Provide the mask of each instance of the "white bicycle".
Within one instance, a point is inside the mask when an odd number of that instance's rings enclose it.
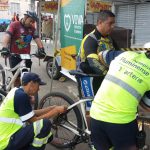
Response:
[[[62,93],[56,92],[49,93],[42,98],[40,102],[39,107],[42,108],[46,107],[50,105],[67,105],[68,109],[66,113],[62,114],[61,114],[57,117],[51,120],[53,125],[52,127],[52,131],[54,139],[52,143],[55,147],[60,148],[67,148],[74,149],[75,146],[80,143],[88,143],[89,147],[89,150],[93,150],[93,147],[90,136],[91,133],[88,127],[88,124],[86,118],[86,110],[90,108],[91,102],[93,99],[94,93],[92,83],[93,78],[99,78],[99,76],[95,75],[89,75],[76,71],[71,71],[70,74],[75,76],[77,80],[78,85],[79,99],[80,100],[75,100],[78,102],[73,101],[71,98],[66,95]]]
[[[21,58],[22,61],[19,63],[13,68],[7,67],[8,66],[3,67],[0,63],[0,105],[4,99],[9,91],[10,91],[11,88],[13,88],[14,83],[18,76],[21,75],[22,77],[23,73],[31,71],[30,70],[30,68],[27,68],[25,62],[27,61],[25,60],[30,60],[32,56],[37,56],[34,54],[17,54],[11,53],[10,55],[14,57],[18,57]],[[11,74],[9,73],[13,71],[16,70],[15,74],[12,76],[8,75]],[[37,108],[38,106],[38,101],[37,101],[34,106],[34,108]]]
[[[89,147],[89,150],[93,150],[94,148],[91,141],[91,133],[88,127],[88,123],[86,117],[86,111],[90,109],[91,103],[95,94],[94,92],[96,92],[99,86],[98,84],[95,90],[94,89],[95,83],[93,82],[102,83],[99,81],[103,78],[99,76],[94,74],[86,74],[81,72],[75,71],[71,71],[70,74],[75,76],[77,81],[78,86],[79,100],[74,101],[64,93],[56,92],[49,93],[42,98],[40,102],[39,107],[42,108],[46,107],[50,105],[67,105],[68,109],[66,113],[62,114],[61,113],[58,117],[51,119],[52,125],[52,131],[54,139],[51,144],[56,147],[61,149],[62,148],[67,148],[74,149],[77,144],[82,143],[88,143]],[[150,124],[150,118],[146,118],[146,116],[145,115],[141,116],[141,115],[137,117],[139,128],[142,124],[143,130],[144,128],[146,129],[148,124],[149,126]],[[148,145],[146,145],[139,150],[145,150],[146,146]],[[113,150],[113,148],[109,149]]]

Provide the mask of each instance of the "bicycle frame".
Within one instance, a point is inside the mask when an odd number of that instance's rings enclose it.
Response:
[[[73,104],[68,107],[68,111],[72,109],[72,108],[78,106],[76,105],[80,105],[81,109],[81,114],[83,118],[83,121],[85,126],[83,127],[85,127],[84,132],[85,134],[86,132],[89,136],[91,133],[91,132],[88,127],[88,124],[86,119],[86,115],[85,111],[86,113],[85,106],[85,102],[94,100],[92,99],[80,99],[80,100]],[[80,136],[80,132],[79,134],[80,131],[69,129],[71,130],[76,134]]]
[[[81,99],[75,103],[69,106],[67,110],[68,111],[64,113],[59,115],[56,120],[54,120],[53,124],[58,123],[59,125],[60,126],[64,128],[73,133],[79,137],[78,140],[75,141],[71,143],[69,147],[72,148],[76,145],[83,142],[88,143],[88,144],[91,148],[92,146],[91,137],[90,139],[91,132],[88,127],[88,124],[86,119],[85,108],[85,102],[90,101],[92,101],[92,99],[88,99],[90,98],[86,99]],[[83,126],[84,127],[80,128],[75,124],[72,122],[68,120],[67,121],[65,115],[75,107],[77,107],[79,104],[81,108],[81,113],[80,111],[83,121],[82,119],[83,125]],[[66,121],[69,125],[63,123],[63,121]]]
[[[75,145],[84,141],[88,142],[90,145],[90,139],[91,131],[89,130],[88,123],[86,117],[86,111],[89,111],[91,104],[92,99],[93,101],[94,94],[92,84],[93,78],[86,75],[87,76],[82,76],[82,73],[81,75],[72,73],[74,75],[75,75],[78,85],[79,100],[73,104],[69,106],[67,111],[66,114],[70,111],[75,107],[80,106],[81,110],[80,112],[83,120],[83,127],[81,129],[79,128],[73,123],[67,120],[66,120],[70,125],[71,126],[64,125],[66,124],[61,124],[61,126],[73,133],[80,137],[81,137],[77,142]],[[63,119],[63,116],[65,116],[65,114],[63,114],[62,113],[62,118],[60,114],[60,119],[62,119]]]
[[[23,72],[22,71],[23,69],[27,69],[29,72],[29,68],[27,68],[25,64],[25,60],[23,60],[13,68],[5,67],[4,66],[5,76],[6,74],[5,79],[9,78],[8,77],[8,71],[11,72],[15,70],[16,70],[15,74],[12,76],[11,80],[7,86],[6,80],[5,83],[5,91],[9,91],[13,85],[13,84],[19,75],[19,74]]]

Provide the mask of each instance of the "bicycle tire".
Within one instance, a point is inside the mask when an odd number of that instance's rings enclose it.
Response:
[[[78,140],[81,137],[69,131],[61,126],[61,124],[58,124],[52,127],[52,131],[54,139],[53,142],[51,142],[52,145],[58,148],[68,148],[72,147],[76,145]],[[74,101],[69,97],[62,93],[57,92],[53,92],[45,95],[41,100],[39,106],[41,108],[43,108],[46,103],[49,102],[47,105],[49,106],[52,105],[66,105],[68,106],[74,103]],[[80,129],[82,129],[83,124],[82,123],[82,117],[80,112],[77,106],[72,109],[68,114],[67,112],[67,118],[71,121]],[[65,125],[68,123],[63,120],[63,122]],[[65,137],[61,137],[64,135],[65,135]],[[51,121],[53,121],[52,119]]]
[[[6,87],[4,87],[5,83],[5,72],[2,65],[0,63],[0,88],[2,89]]]
[[[6,92],[0,89],[0,105],[1,105],[3,101],[7,94]]]
[[[33,97],[35,98],[35,102],[33,107],[35,111],[36,110],[38,109],[39,96],[38,93]]]
[[[54,80],[58,80],[62,75],[60,71],[61,71],[61,67],[59,66],[58,65],[57,61],[55,60],[54,68],[53,77]],[[47,62],[46,66],[46,70],[49,77],[52,78],[52,70],[53,62],[53,58],[50,58]]]

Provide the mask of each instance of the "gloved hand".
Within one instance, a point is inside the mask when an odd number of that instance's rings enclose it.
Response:
[[[10,53],[8,49],[8,48],[3,47],[1,51],[0,52],[1,52],[1,56],[6,57],[10,55]]]
[[[46,55],[44,48],[39,48],[37,52],[36,51],[36,56],[41,59],[43,59]]]

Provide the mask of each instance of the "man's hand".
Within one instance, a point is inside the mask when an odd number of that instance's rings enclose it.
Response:
[[[44,48],[39,48],[37,52],[36,51],[36,56],[41,59],[45,58],[46,54]]]
[[[59,114],[63,113],[67,111],[67,106],[63,105],[61,106],[56,106],[56,107],[58,114]]]
[[[10,54],[9,50],[8,49],[8,48],[3,47],[1,51],[0,52],[1,52],[1,56],[6,57],[8,57]]]

